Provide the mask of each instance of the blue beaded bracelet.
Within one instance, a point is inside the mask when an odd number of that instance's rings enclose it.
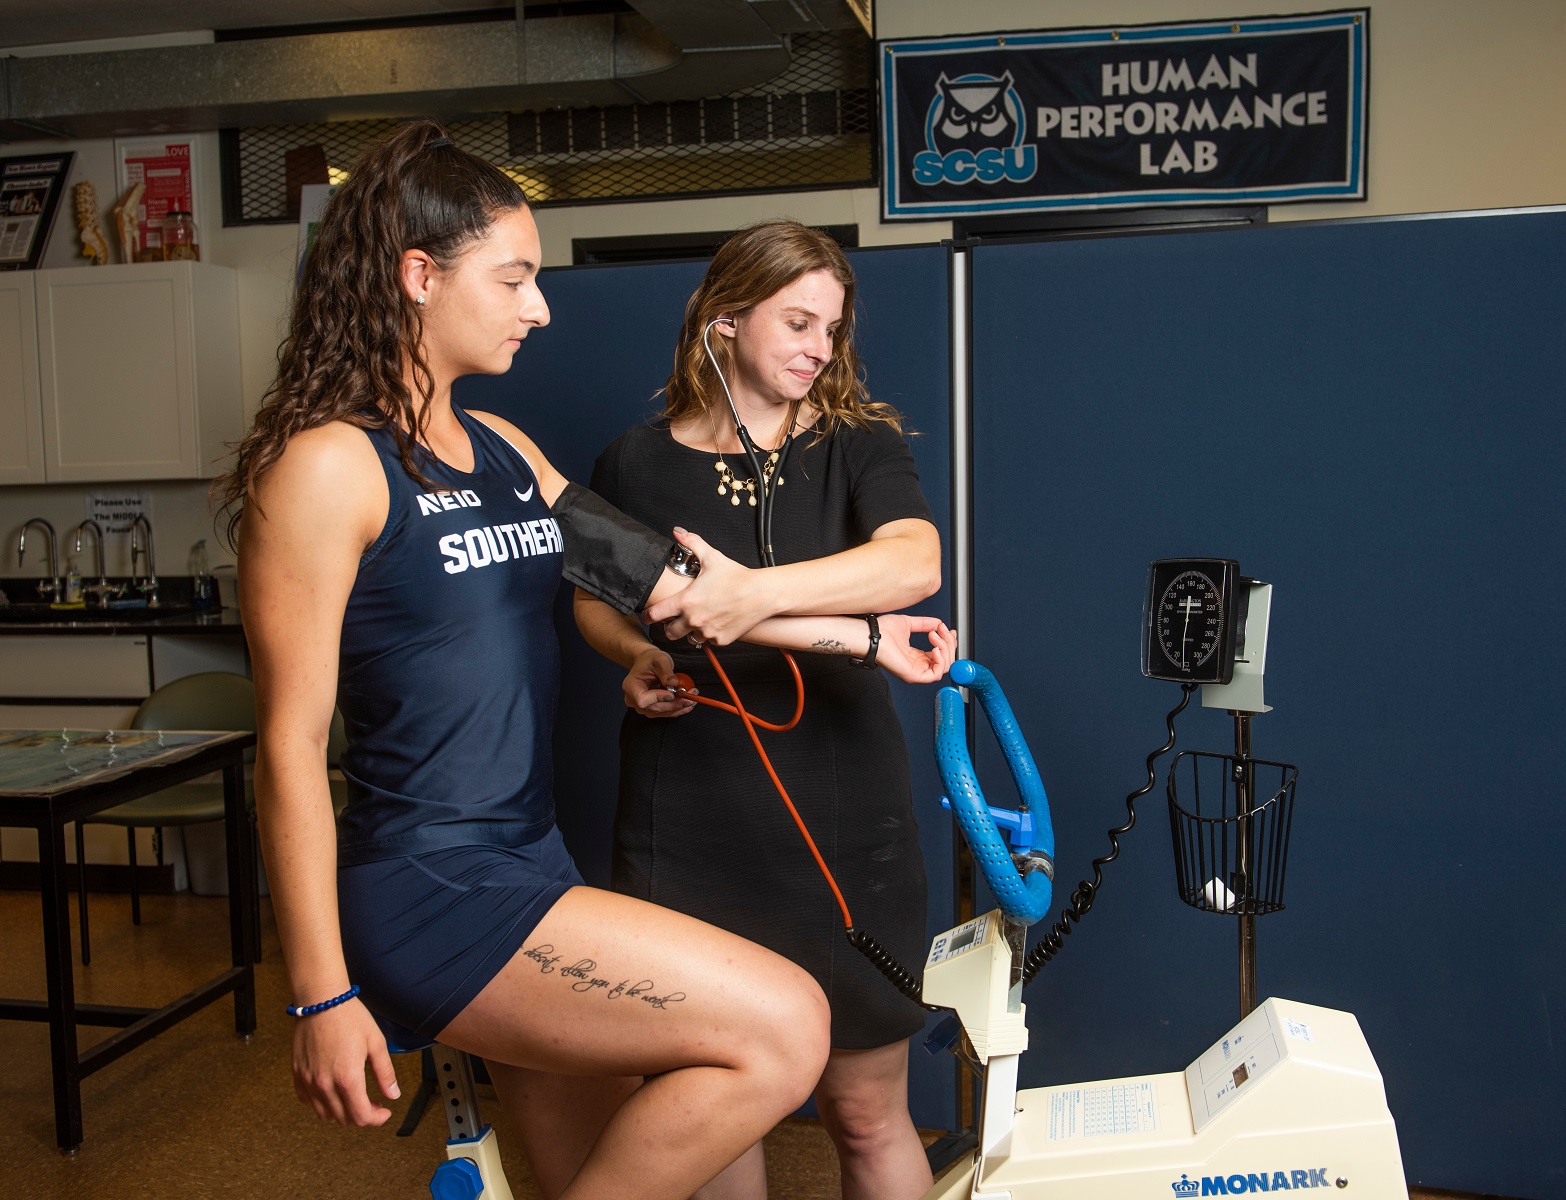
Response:
[[[314,1004],[302,1006],[287,1005],[286,1011],[288,1015],[301,1018],[336,1007],[358,996],[361,988],[355,984],[350,986],[349,990],[340,995],[326,1001]]]

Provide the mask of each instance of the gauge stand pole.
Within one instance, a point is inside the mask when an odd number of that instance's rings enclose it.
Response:
[[[1251,729],[1252,713],[1232,710],[1235,721],[1235,775],[1237,823],[1237,877],[1235,889],[1239,913],[1240,1011],[1242,1019],[1256,1008],[1255,916],[1252,898],[1252,857],[1251,814],[1254,803],[1254,790]]]

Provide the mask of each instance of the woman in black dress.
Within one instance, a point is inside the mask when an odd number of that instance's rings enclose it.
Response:
[[[699,552],[705,543],[754,568],[745,583],[709,597],[699,578],[674,605],[649,609],[650,630],[579,591],[577,622],[592,646],[627,668],[614,867],[614,888],[699,917],[774,949],[811,971],[832,1003],[832,1051],[814,1098],[839,1152],[845,1198],[903,1200],[923,1194],[932,1179],[907,1107],[907,1038],[922,1026],[923,1012],[890,985],[846,940],[838,907],[762,768],[739,719],[670,692],[673,672],[690,674],[700,692],[726,698],[699,644],[731,644],[759,622],[781,614],[884,613],[918,603],[940,587],[940,545],[895,410],[868,400],[854,348],[854,276],[832,239],[795,222],[771,222],[738,232],[719,250],[687,310],[661,420],[629,430],[599,456],[592,489],[653,529],[669,529]],[[871,932],[904,964],[924,956],[926,885],[911,801],[907,752],[883,675],[850,656],[864,652],[835,642],[798,656],[807,691],[803,720],[791,733],[766,736],[767,751],[844,892],[856,925]],[[793,710],[794,684],[774,651],[736,644],[720,656],[749,711],[779,721]],[[757,544],[754,496],[766,481],[750,478],[723,383],[755,442],[767,477],[785,440],[771,541],[777,566],[763,566]],[[759,1145],[700,1193],[703,1200],[754,1200],[765,1195],[765,1168]],[[907,616],[878,618],[904,644]],[[931,641],[955,643],[945,626],[935,627]]]

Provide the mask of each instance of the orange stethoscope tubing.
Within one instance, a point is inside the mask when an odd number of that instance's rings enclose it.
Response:
[[[735,688],[711,647],[704,644],[703,648],[733,704],[688,693],[693,684],[688,677],[676,674],[675,681],[678,692],[697,703],[720,709],[739,716],[771,781],[781,798],[834,896],[842,914],[845,929],[853,931],[853,923],[846,901],[833,875],[774,768],[756,732],[757,726],[776,732],[792,731],[802,717],[804,704],[804,687],[801,674],[794,657],[787,651],[781,651],[795,682],[796,704],[792,718],[785,724],[772,723],[750,714],[745,708]]]

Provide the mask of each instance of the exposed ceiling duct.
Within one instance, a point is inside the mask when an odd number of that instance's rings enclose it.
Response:
[[[49,57],[0,58],[0,140],[106,137],[307,122],[426,115],[448,118],[486,113],[671,101],[723,95],[763,83],[781,73],[791,61],[786,35],[802,31],[864,26],[863,0],[629,0],[635,11],[525,19],[519,3],[515,19],[286,36]]]

